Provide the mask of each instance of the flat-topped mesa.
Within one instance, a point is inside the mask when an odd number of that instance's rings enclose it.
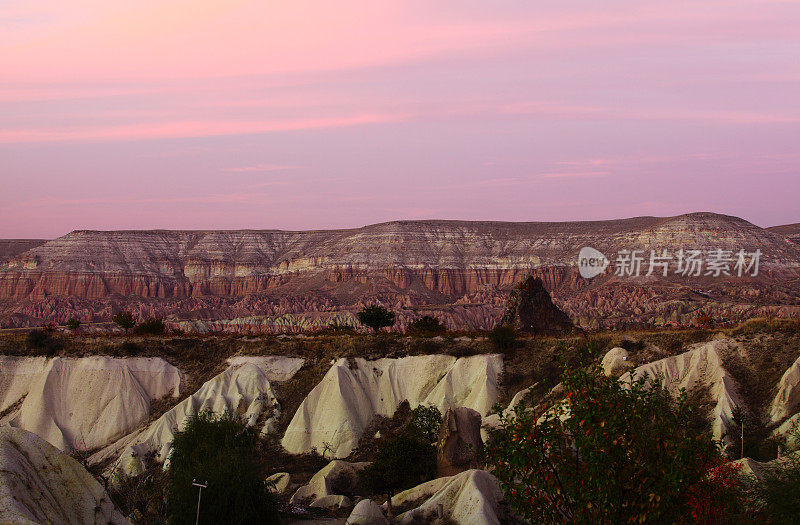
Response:
[[[154,315],[182,320],[211,319],[242,319],[258,315],[281,315],[355,308],[376,300],[394,308],[430,305],[477,305],[493,310],[465,328],[490,327],[502,317],[502,305],[511,287],[531,275],[541,278],[562,309],[574,319],[592,311],[604,319],[640,315],[658,303],[651,295],[669,292],[668,301],[681,300],[692,283],[674,281],[662,291],[631,281],[613,283],[613,290],[598,290],[599,278],[590,283],[579,276],[575,262],[581,247],[593,246],[612,259],[619,249],[638,249],[649,255],[649,249],[761,250],[761,276],[773,278],[800,272],[800,248],[778,232],[769,231],[737,218],[707,212],[666,218],[646,217],[605,221],[575,222],[539,222],[399,221],[343,230],[293,231],[263,230],[217,231],[76,231],[18,254],[0,264],[0,325],[23,326],[45,322],[62,323],[73,316],[85,321],[108,320],[115,309],[127,308],[142,316]],[[758,305],[785,305],[788,297],[798,295],[770,287],[744,295],[758,299]],[[659,316],[687,315],[683,305],[652,313]],[[236,326],[259,329],[249,321],[237,321]],[[462,328],[463,314],[448,321]]]

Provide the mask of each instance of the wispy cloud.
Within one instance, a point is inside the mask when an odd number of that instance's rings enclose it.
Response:
[[[267,172],[286,171],[300,169],[302,166],[292,165],[259,164],[237,167],[224,168],[220,171],[226,172],[239,173],[258,173]]]

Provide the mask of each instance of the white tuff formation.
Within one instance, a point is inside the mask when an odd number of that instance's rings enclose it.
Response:
[[[776,423],[793,414],[800,404],[800,358],[798,358],[788,370],[782,376],[778,384],[778,391],[770,406],[770,417],[772,423]]]
[[[243,417],[249,425],[255,425],[264,414],[270,414],[262,430],[269,433],[280,414],[277,400],[270,383],[272,376],[282,380],[288,377],[286,370],[300,367],[303,361],[290,358],[278,358],[292,360],[287,367],[272,358],[259,360],[254,358],[241,361],[228,367],[225,371],[208,381],[195,393],[168,411],[146,428],[128,436],[90,457],[90,462],[94,464],[113,457],[121,457],[115,467],[130,475],[138,474],[143,467],[142,458],[153,452],[157,453],[156,460],[167,462],[176,430],[182,428],[189,417],[207,409],[217,414],[229,411]]]
[[[707,388],[715,404],[711,415],[713,435],[715,439],[719,439],[730,431],[735,431],[736,425],[733,420],[734,409],[742,405],[732,376],[723,367],[719,352],[725,350],[730,345],[737,345],[734,340],[720,339],[694,346],[690,351],[643,365],[619,378],[622,382],[629,382],[632,373],[636,379],[645,375],[651,378],[660,378],[663,382],[663,387],[675,396],[684,387],[688,393],[697,387]]]
[[[370,499],[363,499],[355,506],[347,520],[345,525],[388,525],[389,523],[378,505]]]
[[[299,504],[310,501],[311,505],[321,500],[324,507],[331,499],[323,499],[338,495],[336,491],[351,491],[358,483],[359,472],[368,466],[369,462],[350,463],[342,460],[334,460],[315,474],[307,484],[298,488],[289,501],[294,504]]]
[[[602,358],[601,366],[606,376],[618,376],[620,375],[632,367],[632,364],[628,361],[629,355],[627,351],[620,347],[614,347]]]
[[[498,355],[481,355],[457,359],[446,355],[428,355],[370,361],[359,358],[337,360],[320,383],[308,395],[296,412],[282,440],[282,445],[288,452],[296,454],[308,452],[313,449],[336,458],[347,457],[356,446],[363,432],[376,415],[391,417],[400,403],[406,399],[413,408],[419,405],[435,405],[442,411],[455,406],[470,407],[485,416],[497,399],[497,377],[502,369],[502,357]]]
[[[10,425],[32,431],[64,451],[95,449],[109,444],[134,430],[147,420],[150,414],[151,401],[169,394],[179,395],[181,375],[179,370],[160,358],[135,358],[121,359],[106,357],[66,358],[57,357],[47,361],[38,374],[30,373],[41,365],[38,357],[28,364],[17,363],[16,370],[22,370],[21,378],[3,382],[9,391],[0,394],[2,398],[12,397],[22,391],[19,384],[22,379],[30,381],[28,391],[18,411],[10,421]]]
[[[482,470],[468,470],[447,479],[443,486],[420,506],[402,514],[397,518],[401,524],[418,523],[422,520],[427,523],[437,516],[438,506],[442,504],[444,515],[456,523],[475,525],[500,525],[500,505],[503,500],[503,495],[496,479],[492,474]]]
[[[129,524],[97,481],[76,461],[31,432],[11,427],[0,427],[0,511],[0,523],[7,524],[31,525],[40,523]]]

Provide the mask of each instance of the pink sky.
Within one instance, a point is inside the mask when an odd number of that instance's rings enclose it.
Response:
[[[800,2],[767,0],[714,2],[596,1],[293,2],[146,0],[136,2],[13,0],[0,3],[0,238],[55,237],[76,229],[188,228],[193,229],[271,228],[294,229],[349,227],[396,219],[586,220],[707,210],[737,215],[763,226],[800,221]]]

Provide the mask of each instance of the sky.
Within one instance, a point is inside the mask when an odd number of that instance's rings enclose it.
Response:
[[[533,221],[589,220],[713,211],[743,217],[763,227],[800,221],[800,1],[562,1],[459,0],[337,1],[138,0],[134,3],[85,0],[5,0],[0,3],[0,238],[54,238],[76,229],[318,229],[354,227],[398,219],[441,219]]]

